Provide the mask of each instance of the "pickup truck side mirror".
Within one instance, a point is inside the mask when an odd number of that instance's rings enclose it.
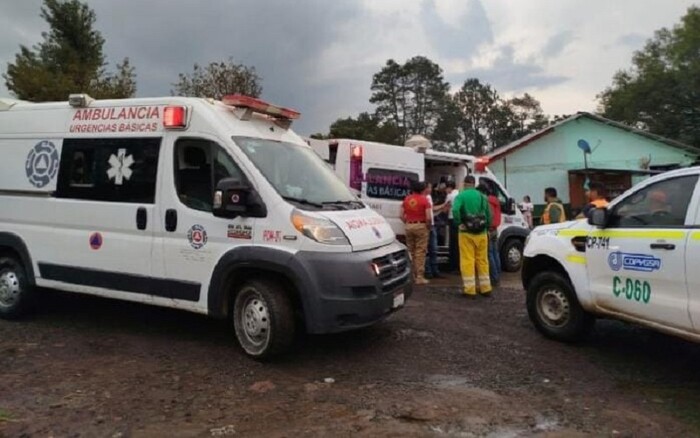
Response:
[[[608,225],[609,219],[609,213],[607,208],[597,208],[592,211],[590,216],[588,219],[589,224],[600,228],[604,228]]]
[[[232,178],[225,178],[218,182],[214,193],[213,208],[213,216],[232,219],[238,217],[250,217],[261,218],[267,216],[267,210],[265,205],[257,191],[248,184]]]

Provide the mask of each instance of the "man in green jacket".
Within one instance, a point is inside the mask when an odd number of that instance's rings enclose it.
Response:
[[[488,236],[487,231],[491,225],[492,218],[488,200],[482,193],[475,189],[475,177],[470,175],[464,178],[464,190],[458,195],[453,204],[453,214],[455,223],[459,224],[459,237],[460,267],[464,289],[464,293],[467,297],[474,298],[478,292],[485,296],[490,296],[492,289],[489,274],[488,251]]]

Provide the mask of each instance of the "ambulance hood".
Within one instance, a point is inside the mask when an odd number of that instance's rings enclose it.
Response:
[[[391,227],[385,219],[385,218],[369,208],[344,211],[329,211],[319,212],[319,214],[335,223],[343,232],[347,237],[354,251],[360,251],[373,249],[382,246],[387,245],[395,241],[396,237]]]

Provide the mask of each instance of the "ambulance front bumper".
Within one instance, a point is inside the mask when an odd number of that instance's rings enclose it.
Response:
[[[297,253],[293,259],[294,269],[297,273],[307,331],[316,334],[346,331],[371,325],[383,319],[392,313],[402,308],[412,293],[411,263],[405,247],[397,241],[389,245],[372,250],[349,253],[337,253],[305,252]]]

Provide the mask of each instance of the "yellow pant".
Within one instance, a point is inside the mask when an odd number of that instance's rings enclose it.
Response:
[[[488,233],[474,234],[459,232],[460,267],[464,289],[464,293],[468,295],[476,295],[477,291],[477,278],[481,294],[491,293],[492,289],[489,274],[488,251]]]
[[[426,254],[428,245],[429,235],[429,231],[426,224],[420,223],[415,224],[406,224],[405,231],[407,246],[412,258],[413,268],[413,272],[417,279],[424,279]]]

